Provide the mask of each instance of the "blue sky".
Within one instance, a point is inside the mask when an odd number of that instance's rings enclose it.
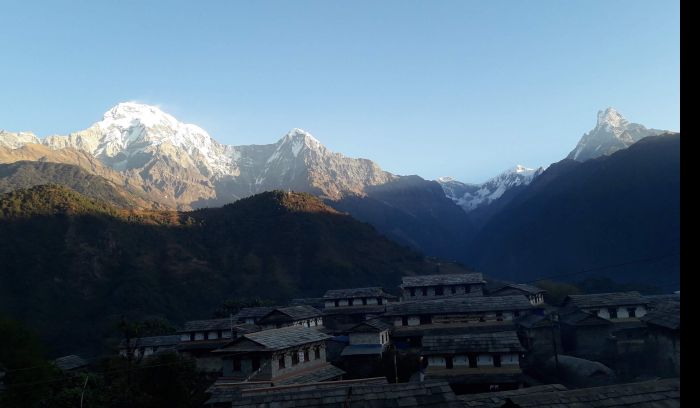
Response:
[[[4,0],[0,5],[3,21],[0,28],[0,129],[33,131],[41,136],[86,128],[117,102],[132,100],[158,105],[185,122],[199,124],[223,144],[271,144],[295,126],[308,130],[330,149],[355,157],[369,157],[391,172],[433,178],[447,174],[469,182],[480,182],[518,163],[535,167],[560,160],[574,147],[580,136],[594,126],[596,111],[612,105],[630,120],[658,128],[680,130],[679,71],[679,3],[674,1],[616,0],[542,1],[334,1],[58,1]]]

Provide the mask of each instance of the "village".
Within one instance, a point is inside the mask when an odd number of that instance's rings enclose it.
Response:
[[[480,273],[404,276],[396,296],[380,287],[330,289],[318,298],[293,299],[288,305],[244,308],[228,318],[188,321],[173,335],[136,338],[122,340],[119,352],[123,358],[139,361],[165,353],[175,353],[195,360],[197,368],[212,378],[205,407],[396,406],[500,407],[565,406],[614,406],[644,402],[648,406],[677,406],[680,393],[680,294],[644,296],[637,292],[570,295],[558,306],[545,303],[545,291],[533,285],[485,280]],[[80,356],[67,356],[55,361],[64,371],[79,370],[88,364]]]

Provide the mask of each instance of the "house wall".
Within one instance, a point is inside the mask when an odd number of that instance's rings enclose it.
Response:
[[[493,359],[491,355],[489,354],[481,354],[477,356],[477,366],[493,366]]]
[[[309,368],[326,364],[326,350],[325,343],[317,343],[299,347],[291,348],[279,353],[273,355],[271,372],[273,380],[276,376],[277,377]],[[292,365],[292,354],[299,354],[299,363],[295,365]],[[283,355],[285,359],[285,367],[280,369],[278,359]],[[315,356],[314,349],[316,346],[320,346],[320,358],[316,359]],[[309,360],[305,360],[303,350],[309,349]]]
[[[428,358],[428,362],[429,366],[438,367],[444,367],[446,366],[446,362],[444,357],[440,356],[429,356]]]
[[[380,340],[380,333],[349,333],[349,344],[353,345],[360,344],[383,344]]]
[[[646,340],[649,351],[650,349],[649,357],[653,360],[653,364],[658,375],[665,376],[680,376],[680,335],[678,331],[672,331],[649,324],[648,329],[649,336]]]
[[[468,357],[465,355],[457,355],[453,357],[453,365],[456,366],[468,366],[469,364]]]
[[[627,309],[633,307],[635,308],[635,318],[640,318],[646,314],[646,307],[642,305],[636,306],[623,306],[617,307],[617,319],[624,319],[629,318],[629,313]],[[608,320],[611,320],[610,314],[607,307],[605,308],[589,308],[583,310],[590,312]]]
[[[519,360],[519,355],[515,353],[511,353],[509,354],[503,354],[501,357],[501,365],[519,365],[520,361]]]
[[[500,354],[481,354],[477,355],[477,367],[493,367],[494,355],[500,355],[502,366],[519,366],[520,364],[519,354],[515,353],[510,353]],[[428,356],[428,363],[430,367],[446,368],[446,360],[445,356]],[[469,367],[469,360],[467,355],[458,354],[453,356],[452,357],[452,362],[454,367]]]

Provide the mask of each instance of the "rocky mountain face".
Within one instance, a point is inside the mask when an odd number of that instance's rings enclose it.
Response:
[[[121,179],[121,183],[145,192],[153,201],[183,209],[223,204],[264,191],[279,189],[308,192],[332,199],[338,199],[349,193],[363,195],[365,187],[385,183],[398,177],[382,170],[370,160],[348,158],[340,154],[331,152],[309,133],[295,128],[274,144],[233,146],[220,144],[201,128],[195,125],[183,123],[154,106],[132,103],[120,103],[105,113],[102,120],[82,131],[63,136],[50,136],[41,141],[32,134],[3,132],[0,136],[0,161],[9,162],[15,159],[55,161],[87,167],[97,174],[112,173],[110,179]],[[50,150],[32,154],[33,150],[40,150],[38,143]],[[88,162],[97,159],[99,166]],[[112,171],[101,170],[94,167],[104,167]]]
[[[293,129],[274,144],[229,146],[220,144],[198,126],[183,123],[156,107],[133,103],[121,103],[105,113],[103,119],[85,130],[63,136],[51,136],[41,140],[27,133],[13,134],[6,132],[0,142],[0,164],[24,160],[73,164],[102,177],[152,203],[149,208],[167,207],[181,209],[216,207],[262,192],[276,190],[307,192],[325,199],[327,204],[372,224],[382,233],[429,255],[444,255],[456,260],[461,252],[457,243],[469,228],[465,214],[443,194],[438,184],[415,176],[397,176],[382,170],[376,163],[366,159],[349,158],[329,150],[309,133],[301,129]]]
[[[466,211],[470,212],[481,207],[487,206],[504,195],[507,191],[517,187],[527,185],[536,177],[545,170],[541,167],[536,169],[528,168],[522,165],[518,165],[513,168],[509,169],[481,184],[469,184],[460,182],[450,177],[441,177],[436,180],[443,188],[445,195]]]
[[[581,162],[598,157],[611,154],[617,151],[628,147],[645,137],[663,134],[669,131],[654,129],[649,129],[642,125],[635,123],[631,123],[621,115],[618,111],[611,107],[598,112],[596,126],[589,132],[583,135],[576,147],[570,152],[567,158]]]

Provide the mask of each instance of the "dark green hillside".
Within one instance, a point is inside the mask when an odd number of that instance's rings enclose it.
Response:
[[[87,198],[64,187],[41,186],[0,196],[0,205],[4,214],[0,223],[0,310],[38,330],[55,353],[84,352],[92,354],[100,349],[106,337],[116,335],[115,327],[122,314],[132,320],[159,315],[177,324],[184,320],[209,317],[225,298],[257,296],[282,302],[290,297],[319,296],[328,288],[374,285],[397,286],[402,275],[435,272],[437,267],[419,255],[378,235],[372,227],[328,207],[310,195],[278,192],[263,193],[217,209],[204,209],[189,213],[139,212],[119,209]]]
[[[572,275],[562,279],[573,281],[594,277],[606,277],[618,282],[654,285],[665,291],[679,290],[680,203],[680,134],[646,137],[623,151],[581,163],[566,159],[551,166],[489,220],[473,241],[465,247],[474,265],[483,272],[501,278],[523,281],[614,265],[618,266],[600,270],[596,274]]]

